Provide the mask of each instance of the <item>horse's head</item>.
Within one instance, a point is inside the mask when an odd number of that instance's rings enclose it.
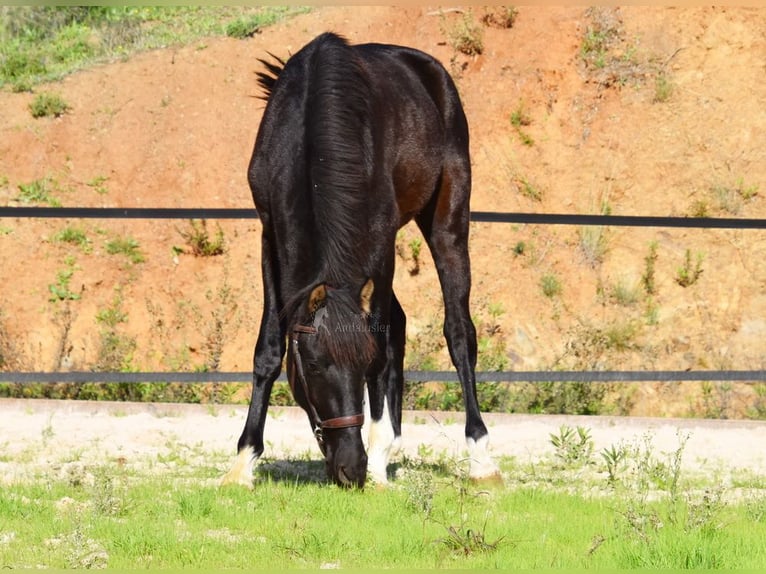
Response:
[[[324,284],[316,286],[299,310],[290,330],[288,365],[289,380],[296,400],[306,410],[320,447],[325,456],[328,476],[340,485],[363,487],[367,469],[367,457],[361,435],[365,381],[365,374],[375,355],[376,346],[368,325],[373,284],[369,279],[360,291],[334,288]]]

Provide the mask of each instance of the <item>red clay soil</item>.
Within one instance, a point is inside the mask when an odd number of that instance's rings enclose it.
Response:
[[[18,205],[18,185],[49,177],[63,206],[148,207],[252,207],[245,172],[263,107],[254,76],[266,51],[287,57],[324,30],[336,31],[355,43],[382,42],[410,45],[435,55],[454,73],[470,123],[474,173],[473,210],[675,216],[766,217],[766,81],[766,9],[636,7],[588,9],[581,7],[521,7],[512,28],[483,25],[483,54],[469,57],[454,51],[447,32],[469,12],[428,7],[323,7],[267,29],[250,39],[208,38],[184,47],[171,47],[88,69],[36,90],[58,91],[73,109],[58,119],[33,119],[27,107],[34,94],[0,92],[0,204]],[[474,274],[473,311],[486,345],[479,367],[502,364],[509,369],[766,369],[766,235],[761,231],[472,224],[471,251]],[[129,363],[139,370],[213,368],[248,371],[261,310],[258,221],[221,221],[227,247],[225,255],[205,258],[192,255],[181,234],[188,222],[91,220],[81,221],[6,219],[0,222],[0,330],[11,353],[5,368],[89,370],[97,361],[103,324],[96,319],[98,312],[117,307],[126,315],[118,330],[127,339],[136,339]],[[433,265],[424,249],[417,274],[411,274],[414,226],[402,231],[395,288],[408,316],[412,352],[434,345],[437,368],[449,368],[447,351],[440,342],[441,298]],[[638,384],[623,410],[633,414],[674,415],[701,414],[700,384]],[[759,405],[755,386],[712,387],[729,416]],[[105,249],[114,237],[133,237],[146,260],[135,264]],[[50,286],[66,268],[73,268],[67,287],[79,299],[51,302]],[[81,227],[91,240],[87,250],[54,239],[69,224]],[[677,282],[688,250],[693,268],[700,255],[702,274],[686,288]],[[582,46],[590,30],[610,39],[600,57]],[[653,241],[657,245],[651,297],[642,281]],[[474,7],[471,15],[477,22],[484,10]]]

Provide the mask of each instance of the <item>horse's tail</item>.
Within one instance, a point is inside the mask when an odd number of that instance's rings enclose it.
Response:
[[[363,279],[356,276],[363,271],[365,246],[369,240],[367,213],[367,205],[373,165],[372,136],[370,117],[371,92],[366,73],[353,48],[341,37],[328,33],[320,36],[312,43],[314,47],[309,63],[305,117],[307,172],[317,231],[320,236],[316,243],[322,255],[328,280],[343,282]]]

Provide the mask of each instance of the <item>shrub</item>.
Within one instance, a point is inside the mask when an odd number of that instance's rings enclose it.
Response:
[[[483,31],[481,26],[477,25],[470,14],[465,14],[462,18],[447,31],[449,42],[453,49],[463,54],[471,56],[481,54],[484,48],[483,39]]]
[[[561,294],[562,290],[562,286],[560,281],[554,273],[549,272],[543,275],[540,282],[541,287],[544,295],[549,298],[552,298]]]
[[[518,9],[513,6],[496,6],[490,11],[485,11],[480,20],[484,25],[498,28],[507,29],[512,28],[518,15]]]
[[[225,252],[225,241],[223,231],[218,223],[215,238],[211,238],[207,228],[207,222],[204,220],[189,220],[190,229],[186,231],[182,230],[177,230],[191,250],[194,255],[205,257],[220,255]]]
[[[699,278],[702,273],[702,263],[703,257],[701,253],[697,255],[696,263],[692,264],[691,250],[687,249],[685,255],[684,264],[678,268],[675,280],[681,287],[688,287],[695,283]]]
[[[68,112],[71,108],[63,99],[59,94],[46,93],[39,94],[30,102],[29,107],[31,113],[34,118],[49,117],[59,117]]]

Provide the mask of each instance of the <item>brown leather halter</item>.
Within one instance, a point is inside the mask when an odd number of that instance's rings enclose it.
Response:
[[[302,363],[299,347],[298,334],[316,335],[317,331],[316,327],[305,325],[295,325],[292,332],[292,342],[294,370],[293,376],[288,377],[293,394],[295,394],[294,380],[296,372],[304,393],[308,407],[308,413],[311,420],[314,435],[322,451],[324,452],[324,429],[340,429],[364,425],[364,414],[349,415],[322,420],[312,402],[309,394],[309,390]]]

